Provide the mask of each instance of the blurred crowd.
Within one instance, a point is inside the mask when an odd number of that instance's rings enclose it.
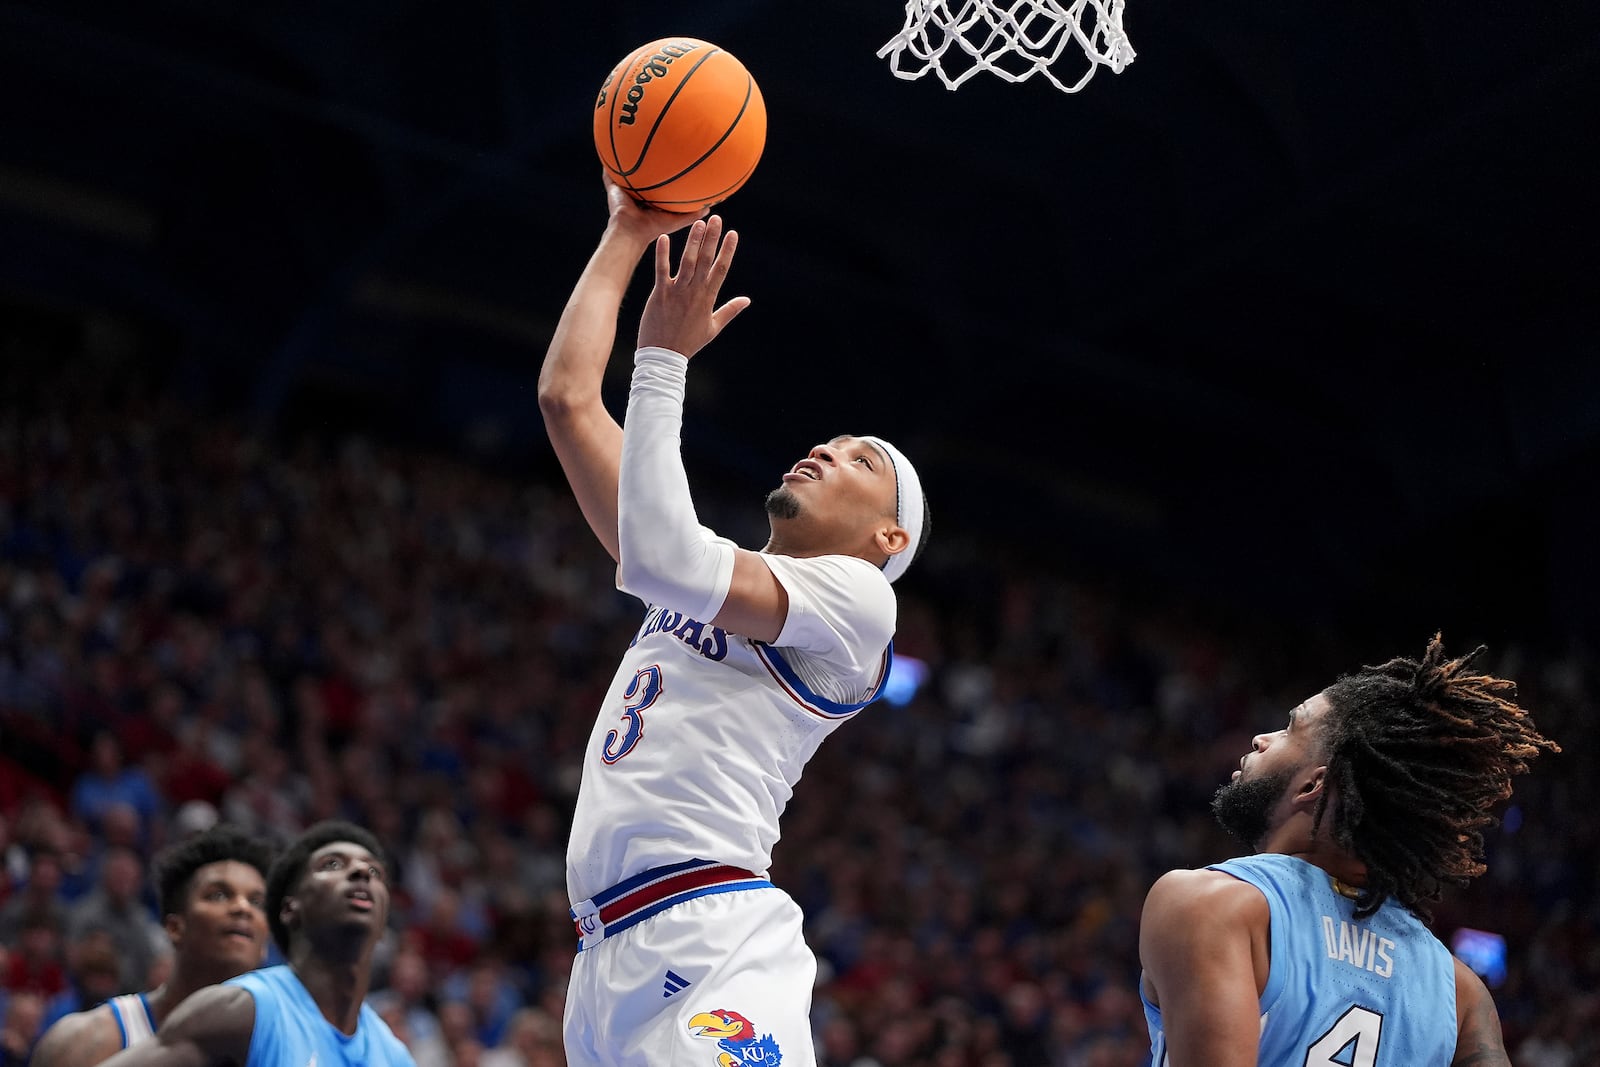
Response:
[[[155,850],[222,820],[280,841],[322,817],[344,817],[373,829],[391,851],[396,897],[372,1001],[425,1067],[542,1067],[562,1063],[559,1020],[574,943],[563,882],[566,829],[584,744],[603,690],[639,619],[562,485],[498,475],[432,452],[356,438],[283,442],[136,389],[109,400],[7,405],[0,426],[0,1062],[22,1062],[42,1026],[109,996],[158,984],[170,960],[145,872]],[[1137,993],[1137,924],[1145,890],[1160,872],[1237,853],[1211,822],[1207,800],[1259,731],[1345,668],[1423,647],[1376,648],[1339,636],[1024,565],[1025,554],[938,532],[929,555],[903,584],[897,653],[926,667],[842,729],[812,762],[788,812],[772,876],[802,904],[821,967],[812,1014],[825,1067],[1108,1067],[1146,1063],[1149,1047]],[[1491,666],[1518,679],[1540,726],[1567,750],[1536,767],[1490,840],[1489,875],[1439,906],[1435,929],[1480,928],[1508,939],[1507,971],[1494,990],[1516,1063],[1539,1067],[1600,1063],[1600,938],[1596,937],[1595,828],[1582,783],[1594,779],[1595,661],[1576,648],[1497,647]],[[711,501],[702,512],[739,511],[737,501]]]

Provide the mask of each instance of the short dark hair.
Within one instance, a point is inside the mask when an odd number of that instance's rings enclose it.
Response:
[[[266,907],[269,926],[274,942],[286,957],[290,950],[289,933],[281,918],[283,899],[293,893],[305,876],[311,855],[328,844],[345,841],[360,845],[387,868],[387,856],[376,837],[367,830],[346,821],[326,820],[314,825],[292,841],[273,864],[267,880]]]
[[[910,562],[914,564],[919,559],[926,549],[931,536],[932,525],[931,512],[928,502],[926,492],[922,492],[922,520],[920,534],[916,548]]]
[[[251,837],[236,827],[220,824],[170,847],[157,856],[153,864],[152,878],[157,889],[162,917],[181,913],[185,908],[193,877],[199,868],[215,862],[237,861],[255,868],[264,879],[268,877],[273,858],[273,850],[269,844]]]
[[[1445,885],[1463,886],[1483,872],[1483,828],[1496,820],[1490,809],[1511,796],[1513,775],[1525,773],[1540,751],[1559,752],[1559,745],[1541,735],[1526,711],[1517,705],[1515,683],[1468,669],[1485,647],[1457,659],[1446,659],[1439,634],[1434,636],[1420,661],[1400,657],[1342,677],[1324,692],[1331,707],[1323,725],[1329,781],[1333,784],[1332,835],[1335,842],[1367,864],[1368,879],[1358,903],[1357,917],[1372,914],[1390,895],[1424,919],[1430,918],[1427,902],[1438,900]],[[1330,802],[1326,791],[1315,808],[1314,823],[1319,826]]]

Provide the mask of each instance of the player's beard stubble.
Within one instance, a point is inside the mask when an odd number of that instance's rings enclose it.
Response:
[[[799,517],[801,510],[800,501],[788,487],[780,485],[768,494],[765,501],[765,508],[770,518],[785,520],[791,520]]]
[[[1258,849],[1270,829],[1271,813],[1288,787],[1291,775],[1288,771],[1247,779],[1243,778],[1222,785],[1214,795],[1211,808],[1218,822],[1228,833],[1252,849]]]

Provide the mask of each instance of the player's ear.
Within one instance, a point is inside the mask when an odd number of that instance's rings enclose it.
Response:
[[[181,948],[183,937],[186,930],[186,921],[181,915],[174,913],[165,916],[163,920],[163,928],[169,940],[175,949]]]
[[[1327,787],[1327,769],[1326,765],[1305,768],[1295,779],[1293,802],[1298,806],[1318,803]]]
[[[910,536],[903,528],[895,524],[891,523],[878,529],[874,535],[874,541],[879,551],[891,557],[905,551],[910,543]]]

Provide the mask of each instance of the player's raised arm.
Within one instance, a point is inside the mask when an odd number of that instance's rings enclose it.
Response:
[[[231,985],[217,985],[200,990],[184,1000],[160,1028],[154,1038],[124,1050],[103,1062],[102,1067],[243,1067],[248,1057],[255,1020],[255,1001],[250,991]]]
[[[662,604],[760,640],[774,641],[782,630],[789,606],[786,591],[758,555],[707,535],[697,520],[681,455],[680,442],[687,362],[750,304],[742,295],[717,304],[737,247],[737,232],[723,230],[721,217],[691,226],[676,273],[671,270],[669,242],[658,238],[655,247],[655,284],[641,319],[638,352],[629,403],[620,478],[619,569],[622,587],[649,602]]]
[[[614,342],[621,301],[640,258],[655,238],[693,223],[697,215],[668,213],[641,208],[606,178],[610,218],[600,242],[571,294],[548,348],[539,381],[539,403],[549,437],[586,520],[613,559],[618,558],[617,529],[617,493],[623,432],[602,403],[601,383]]]

